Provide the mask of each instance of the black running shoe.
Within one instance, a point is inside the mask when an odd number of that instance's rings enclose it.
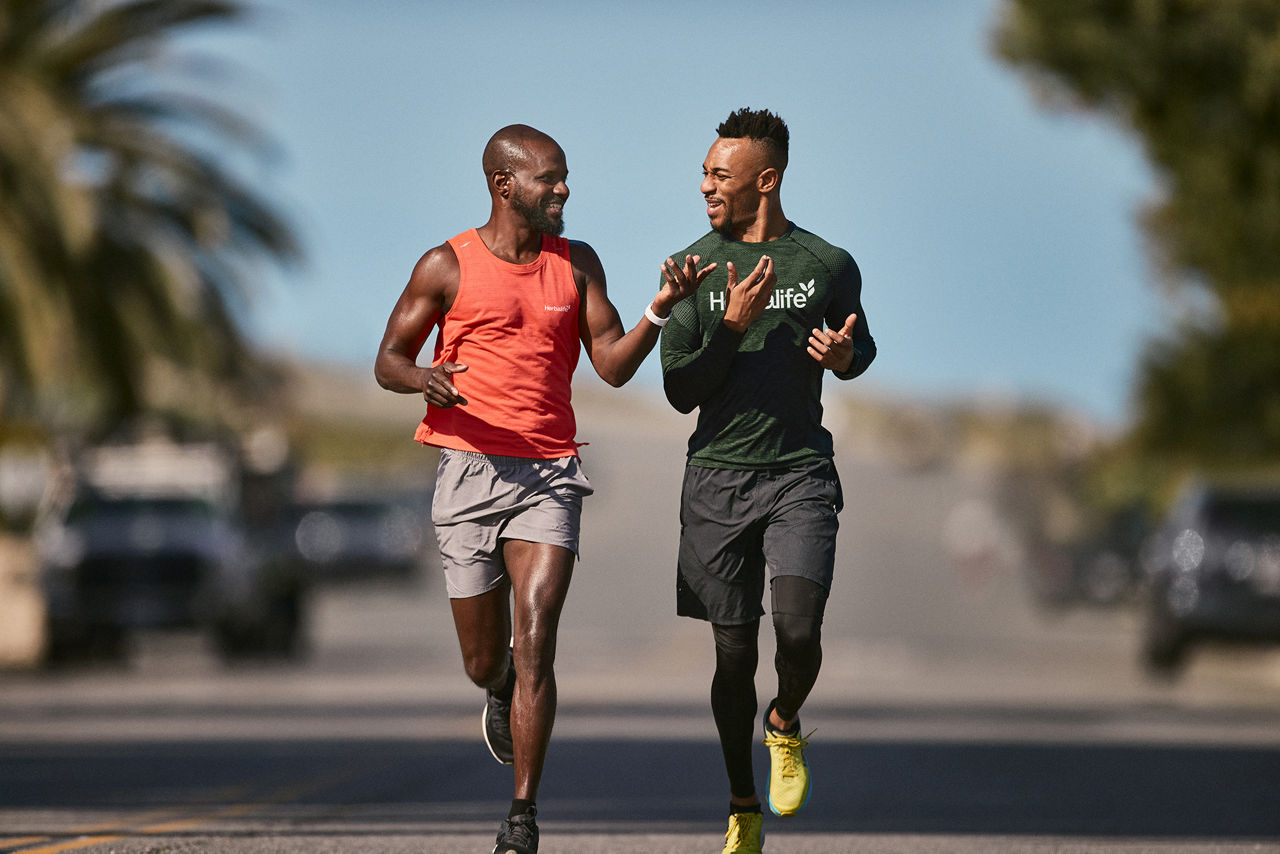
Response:
[[[538,849],[539,833],[535,818],[537,809],[531,807],[526,813],[504,820],[500,828],[493,854],[537,854]]]
[[[500,692],[486,689],[486,702],[482,715],[482,731],[487,745],[494,758],[503,765],[513,765],[514,759],[513,740],[510,727],[511,701],[514,679],[509,679],[507,690]],[[509,673],[514,675],[514,665],[509,657]]]

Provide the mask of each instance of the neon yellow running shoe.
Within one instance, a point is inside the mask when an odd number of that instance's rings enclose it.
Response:
[[[762,844],[763,834],[762,826],[763,816],[758,811],[749,813],[734,813],[730,815],[725,847],[721,854],[763,854]]]
[[[778,816],[791,816],[800,811],[807,802],[810,790],[810,773],[804,758],[804,748],[808,746],[808,741],[799,734],[799,720],[793,734],[779,733],[769,725],[767,710],[764,725],[765,736],[763,743],[770,751],[770,777],[767,800],[771,811]]]

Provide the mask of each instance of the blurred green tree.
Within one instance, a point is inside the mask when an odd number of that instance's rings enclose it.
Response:
[[[995,49],[1003,59],[1026,72],[1037,92],[1051,105],[1101,112],[1136,134],[1161,181],[1160,195],[1144,210],[1143,225],[1166,294],[1180,309],[1171,321],[1174,329],[1149,346],[1138,372],[1133,444],[1139,451],[1178,459],[1192,467],[1223,467],[1280,459],[1280,1],[1268,0],[1006,0],[995,33]]]
[[[270,151],[266,139],[238,114],[197,91],[205,66],[184,65],[174,51],[175,37],[193,28],[239,20],[245,12],[237,3],[218,0],[0,0],[0,415],[57,422],[61,426],[109,425],[156,406],[157,377],[166,378],[171,389],[199,380],[228,389],[251,372],[254,364],[236,320],[264,264],[297,261],[299,246],[285,220],[227,166],[235,156],[256,157]]]

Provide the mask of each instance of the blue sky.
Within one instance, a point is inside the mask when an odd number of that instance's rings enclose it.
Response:
[[[1130,387],[1142,346],[1169,319],[1151,280],[1135,215],[1158,187],[1134,140],[1101,119],[1040,109],[1024,80],[992,57],[990,42],[997,0],[864,0],[860,2],[699,4],[668,2],[429,3],[406,0],[248,1],[256,14],[233,32],[200,38],[199,48],[230,60],[240,72],[225,89],[280,144],[281,156],[248,172],[260,190],[279,201],[298,228],[309,258],[302,268],[269,279],[254,300],[250,328],[257,341],[310,359],[369,368],[390,310],[417,258],[430,247],[486,219],[489,210],[479,155],[491,132],[514,121],[531,124],[558,138],[570,167],[566,235],[592,244],[604,262],[611,295],[628,326],[637,321],[657,286],[659,261],[708,229],[699,191],[700,166],[720,121],[737,106],[768,107],[788,121],[792,135],[791,161],[783,185],[783,207],[792,220],[852,252],[864,274],[864,307],[881,353],[860,388],[891,397],[1047,401],[1118,426],[1128,415]],[[660,383],[655,353],[634,382]]]

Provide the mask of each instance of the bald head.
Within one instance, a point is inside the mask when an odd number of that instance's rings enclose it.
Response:
[[[532,147],[549,145],[558,150],[559,146],[550,136],[527,125],[513,124],[498,130],[489,140],[484,150],[482,163],[486,176],[491,176],[496,172],[507,170],[515,170],[529,161]]]
[[[529,227],[544,234],[559,235],[563,229],[562,207],[570,194],[566,182],[568,171],[563,150],[550,136],[529,126],[517,124],[502,128],[491,137],[484,150],[483,163],[492,206],[490,222],[507,221],[520,228]]]

